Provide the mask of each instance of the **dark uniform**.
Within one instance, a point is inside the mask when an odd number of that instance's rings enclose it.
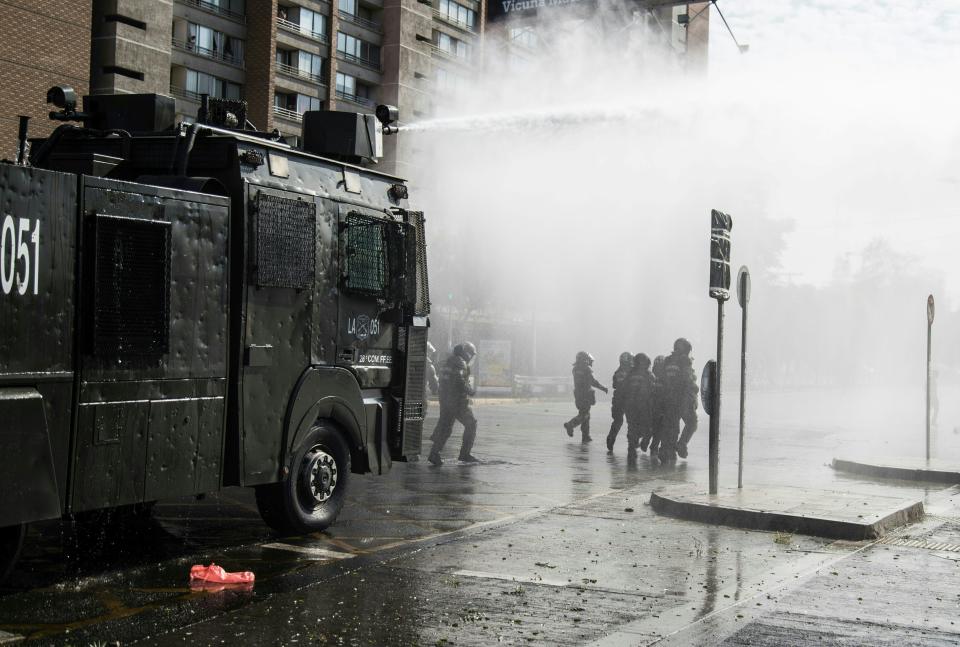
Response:
[[[652,370],[655,380],[653,392],[652,433],[649,444],[650,457],[656,456],[662,437],[664,436],[665,402],[664,367],[665,357],[661,355],[654,359]],[[645,452],[648,446],[646,440],[641,440],[640,449]]]
[[[574,428],[580,426],[582,435],[582,442],[588,442],[592,440],[590,436],[590,409],[596,402],[595,387],[607,393],[607,389],[594,378],[592,369],[593,357],[586,352],[580,351],[577,355],[572,371],[574,380],[574,391],[575,405],[579,413],[564,425],[568,435],[572,437]]]
[[[452,433],[454,421],[459,421],[464,427],[462,443],[458,460],[469,462],[479,462],[470,454],[476,437],[477,422],[472,411],[470,397],[474,395],[474,389],[471,383],[469,363],[476,354],[474,345],[468,342],[455,347],[454,352],[442,366],[439,377],[439,393],[440,409],[438,422],[431,438],[433,443],[428,459],[434,465],[442,464],[440,453]]]
[[[650,361],[649,357],[641,353],[634,358],[632,370],[626,378],[625,391],[625,409],[628,427],[628,458],[635,458],[638,445],[645,447],[649,442],[654,430],[653,425],[653,411],[655,380],[654,376],[650,371]]]
[[[633,356],[628,352],[624,352],[619,356],[620,365],[612,377],[612,385],[613,393],[611,405],[612,423],[606,441],[608,451],[612,452],[616,439],[624,421],[624,398],[622,390],[625,380],[633,367]]]
[[[674,351],[664,362],[664,415],[663,426],[664,432],[659,451],[660,461],[669,462],[675,461],[677,455],[685,459],[687,455],[687,444],[697,428],[697,410],[698,392],[695,373],[689,354],[692,348],[686,340],[681,338],[675,342]],[[683,429],[678,442],[677,435],[681,420],[683,424]]]

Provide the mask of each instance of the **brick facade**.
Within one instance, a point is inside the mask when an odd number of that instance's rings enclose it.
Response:
[[[51,108],[44,102],[48,87],[59,84],[72,85],[80,97],[87,93],[89,86],[92,0],[0,0],[0,125],[0,158],[15,159],[18,115],[31,115],[30,136],[47,135],[57,125],[46,118]]]

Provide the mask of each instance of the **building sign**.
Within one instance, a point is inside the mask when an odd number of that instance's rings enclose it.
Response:
[[[487,11],[488,20],[495,20],[503,18],[526,18],[538,16],[543,12],[550,12],[554,10],[576,6],[593,9],[596,4],[596,0],[488,0]]]
[[[477,345],[478,385],[489,387],[512,387],[513,372],[512,367],[512,349],[510,340],[478,340]]]

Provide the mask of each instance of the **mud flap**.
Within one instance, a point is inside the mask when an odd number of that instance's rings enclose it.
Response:
[[[5,462],[0,473],[0,492],[4,493],[3,502],[0,506],[0,527],[9,526],[47,519],[57,518],[61,516],[59,493],[44,409],[43,396],[34,388],[9,387],[0,389],[0,448],[0,454]]]

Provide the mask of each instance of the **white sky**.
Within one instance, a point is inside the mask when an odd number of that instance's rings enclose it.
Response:
[[[736,90],[766,84],[771,90],[751,100],[767,101],[771,111],[784,111],[784,129],[792,129],[790,106],[811,105],[811,118],[826,122],[821,177],[810,172],[811,190],[807,202],[802,198],[766,206],[797,222],[785,260],[786,272],[800,282],[824,283],[831,278],[836,257],[857,252],[870,240],[880,235],[945,277],[949,302],[960,305],[960,272],[953,271],[960,248],[960,0],[720,0],[719,4],[740,43],[749,43],[750,51],[741,57],[715,10],[711,16],[711,82]],[[797,154],[797,142],[772,140],[770,157],[778,164]],[[773,195],[791,195],[795,192],[774,190]]]

